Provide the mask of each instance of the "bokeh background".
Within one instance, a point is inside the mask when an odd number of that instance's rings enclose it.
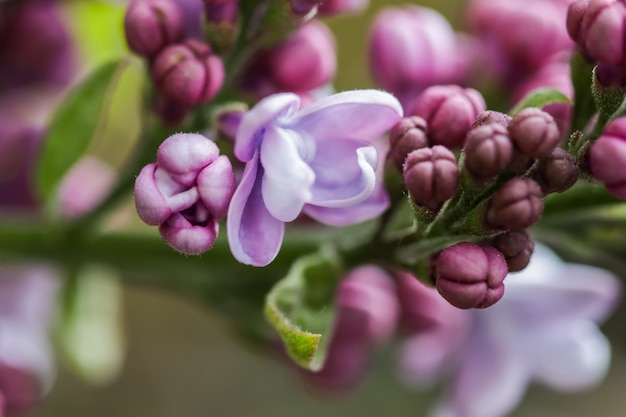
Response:
[[[394,377],[393,345],[380,353],[367,380],[356,392],[327,398],[311,392],[301,383],[293,369],[255,350],[238,339],[224,319],[206,307],[179,296],[168,294],[156,289],[137,286],[125,286],[123,299],[127,355],[120,375],[105,386],[89,385],[77,377],[60,360],[58,377],[47,399],[33,415],[39,417],[208,417],[247,417],[372,416],[421,417],[437,393],[418,393],[403,387]],[[606,381],[594,390],[582,394],[566,395],[532,387],[520,408],[512,415],[518,417],[623,417],[626,413],[624,390],[626,386],[626,316],[623,308],[604,326],[614,345],[614,358],[611,371]],[[113,7],[105,2],[76,1],[68,3],[65,15],[80,43],[82,72],[123,52],[125,47],[121,33],[123,15],[119,6]],[[368,11],[362,15],[332,18],[327,21],[338,39],[339,71],[335,85],[337,90],[369,87],[373,86],[367,67],[366,45],[368,26],[377,10],[385,6],[404,2],[373,0]],[[463,2],[456,0],[413,2],[432,7],[444,13],[455,27],[463,29]]]

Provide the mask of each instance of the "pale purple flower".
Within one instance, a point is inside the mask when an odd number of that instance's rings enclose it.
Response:
[[[388,197],[376,179],[375,170],[379,155],[371,141],[393,126],[402,116],[401,104],[390,94],[375,90],[357,90],[340,93],[323,98],[298,112],[300,101],[297,95],[289,93],[272,95],[261,101],[245,115],[238,130],[234,150],[235,154],[246,166],[241,182],[236,190],[228,210],[227,226],[231,252],[240,262],[257,266],[268,265],[278,253],[284,233],[284,223],[293,221],[303,212],[317,221],[334,226],[343,226],[371,219],[382,213],[388,206]]]
[[[606,271],[594,267],[564,263],[546,247],[538,246],[528,267],[519,273],[510,274],[507,278],[507,290],[501,301],[489,309],[466,311],[470,324],[464,338],[456,343],[456,349],[450,347],[451,340],[439,340],[448,357],[439,363],[452,367],[452,378],[447,391],[432,415],[436,417],[501,417],[512,411],[521,400],[528,384],[533,380],[558,390],[568,392],[589,388],[600,382],[607,372],[611,353],[610,344],[598,327],[614,309],[621,293],[620,282]],[[423,345],[404,350],[404,362],[410,365],[413,357],[424,354]]]

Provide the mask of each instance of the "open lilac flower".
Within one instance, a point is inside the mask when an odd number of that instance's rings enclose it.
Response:
[[[609,342],[596,326],[604,320],[615,307],[621,292],[620,283],[606,271],[593,267],[563,263],[547,248],[538,246],[528,267],[519,273],[511,274],[507,277],[507,291],[499,303],[488,309],[467,311],[471,324],[464,339],[457,346],[456,353],[449,352],[449,360],[442,362],[454,366],[452,379],[447,393],[432,415],[438,417],[501,417],[510,412],[520,401],[529,382],[534,380],[561,391],[573,391],[591,387],[602,379],[608,370],[611,352]],[[404,352],[409,363],[411,356],[422,354],[419,349]],[[442,344],[449,351],[449,341]]]
[[[378,184],[375,173],[378,158],[377,149],[370,143],[402,118],[402,109],[399,102],[390,94],[374,90],[355,90],[328,96],[299,111],[300,100],[297,95],[289,93],[272,95],[261,101],[245,115],[238,130],[234,149],[236,157],[246,164],[244,174],[229,207],[227,222],[229,241],[232,253],[240,262],[257,266],[264,266],[270,263],[278,253],[284,233],[284,223],[292,221],[302,212],[320,222],[335,226],[343,226],[371,219],[383,212],[388,205],[388,197]]]

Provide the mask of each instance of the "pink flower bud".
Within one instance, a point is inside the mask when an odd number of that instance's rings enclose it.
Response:
[[[465,67],[462,63],[461,56],[454,31],[445,18],[436,11],[425,7],[407,6],[408,7],[385,8],[377,16],[372,25],[369,37],[369,55],[370,69],[377,84],[383,88],[392,92],[407,106],[406,95],[412,96],[430,86],[458,82],[464,76]]]
[[[439,145],[429,148],[425,148],[413,151],[407,156],[403,172],[405,185],[415,203],[434,211],[438,210],[443,202],[452,197],[455,193],[459,183],[459,171],[454,154],[448,149]]]
[[[525,108],[515,115],[511,121],[508,127],[511,139],[517,148],[525,155],[538,159],[547,157],[557,146],[560,141],[560,133],[557,125],[553,117],[549,114],[538,108]]]
[[[567,19],[567,28],[570,35],[589,56],[596,61],[617,67],[626,67],[626,28],[624,24],[626,17],[626,4],[621,0],[591,0],[589,1],[579,1],[571,5]]]
[[[127,42],[131,50],[140,55],[150,57],[157,53],[167,46],[177,42],[183,37],[184,29],[182,12],[176,2],[172,0],[133,0],[130,4],[126,13],[124,21]]]
[[[599,139],[593,142],[589,150],[589,169],[594,178],[604,183],[608,190],[619,199],[626,200],[626,165],[626,117],[620,117],[611,122],[605,129]]]
[[[489,226],[500,229],[524,229],[529,227],[538,221],[543,211],[543,205],[541,188],[535,181],[525,178],[524,179],[516,177],[505,182],[494,194],[490,202],[486,215],[486,220]]]
[[[158,89],[165,98],[186,106],[192,106],[207,102],[219,91],[224,80],[224,67],[221,59],[212,53],[210,46],[197,40],[189,39],[184,43],[169,46],[159,52],[153,63],[152,70],[152,78]]]
[[[490,110],[486,110],[478,115],[473,124],[471,128],[475,128],[484,125],[495,123],[499,124],[505,127],[507,127],[510,122],[512,118],[508,115],[500,112]]]
[[[227,157],[219,155],[219,150],[213,142],[199,134],[181,134],[171,136],[162,143],[157,152],[157,162],[143,168],[135,182],[135,203],[139,217],[149,225],[160,225],[160,231],[166,243],[180,252],[187,254],[201,254],[212,247],[217,236],[218,228],[218,221],[225,217],[235,186],[235,180],[230,162]]]
[[[203,0],[205,11],[206,21],[211,24],[226,25],[230,25],[231,27],[236,23],[238,16],[238,12],[239,0]]]
[[[480,179],[487,179],[491,178],[506,168],[512,160],[513,154],[513,146],[506,127],[499,123],[491,123],[472,128],[468,133],[464,148],[464,164],[470,174],[474,177]]]
[[[412,116],[403,119],[392,128],[389,134],[390,149],[388,155],[395,163],[399,170],[402,170],[406,157],[411,151],[423,148],[428,147],[427,128],[426,121],[420,117],[416,116]]]
[[[534,249],[535,244],[527,230],[514,230],[498,235],[493,241],[493,247],[502,253],[507,263],[509,272],[515,272],[523,270],[528,264]]]
[[[574,158],[568,152],[561,148],[556,148],[545,158],[539,161],[538,168],[534,176],[534,178],[541,187],[544,194],[565,191],[573,186],[579,178],[579,171]]]
[[[332,16],[342,14],[352,14],[360,12],[367,8],[370,0],[325,0],[319,5],[318,10],[318,16]]]
[[[501,299],[504,293],[504,280],[508,272],[506,262],[503,255],[493,247],[487,246],[481,246],[467,242],[462,242],[445,249],[439,256],[437,260],[437,270],[436,287],[440,294],[451,304],[461,309],[478,308],[485,308],[494,304]]]
[[[429,128],[429,137],[432,144],[442,145],[452,149],[462,148],[467,134],[478,115],[485,110],[486,105],[482,96],[478,91],[470,88],[466,89],[453,85],[430,87],[423,92],[414,104],[410,114],[420,116],[426,120]]]

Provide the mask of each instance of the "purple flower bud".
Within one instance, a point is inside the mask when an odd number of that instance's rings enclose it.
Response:
[[[156,55],[152,68],[152,77],[161,94],[167,99],[186,106],[192,106],[207,102],[219,91],[224,80],[224,67],[221,59],[212,53],[210,46],[200,41],[189,39],[185,43],[168,46]]]
[[[498,235],[493,241],[493,247],[502,253],[507,263],[509,272],[515,272],[523,270],[528,265],[531,256],[534,250],[535,245],[528,231],[523,229],[524,230],[514,230]]]
[[[595,77],[598,83],[602,87],[613,87],[626,88],[626,68],[615,67],[608,64],[602,63],[598,63],[595,69]]]
[[[300,16],[305,16],[310,14],[313,15],[317,12],[317,7],[325,0],[290,0],[291,10],[295,15]]]
[[[239,0],[203,0],[206,20],[209,24],[228,25],[233,25],[237,22],[238,12]]]
[[[149,225],[160,225],[160,231],[165,241],[177,251],[187,254],[201,254],[212,247],[218,232],[218,221],[225,217],[235,186],[235,180],[230,162],[227,157],[219,155],[219,149],[212,141],[199,134],[181,134],[171,136],[162,143],[157,152],[157,162],[143,168],[135,182],[135,204],[140,218]]]
[[[500,112],[490,110],[486,110],[478,115],[473,124],[472,127],[473,128],[494,123],[500,124],[506,128],[510,122],[512,118],[508,115]]]
[[[342,14],[352,14],[360,12],[367,8],[370,0],[324,0],[318,7],[318,16],[332,16]]]
[[[127,42],[131,50],[140,55],[151,57],[167,46],[177,42],[183,37],[184,31],[182,11],[174,0],[133,0],[130,4],[126,13],[124,21]]]
[[[539,165],[534,177],[540,186],[544,194],[565,191],[573,186],[579,178],[579,171],[574,158],[568,152],[561,148],[556,148],[549,156],[539,161]]]
[[[499,123],[488,123],[471,129],[468,133],[464,148],[464,164],[470,174],[477,179],[487,179],[491,178],[506,168],[512,160],[513,154],[513,146],[506,127]]]
[[[215,116],[215,121],[214,123],[219,134],[233,141],[235,139],[237,132],[245,114],[248,110],[248,107],[242,103],[236,103],[232,105],[226,105],[218,109]]]
[[[626,5],[623,0],[592,0],[590,1],[578,1],[570,6],[567,19],[567,28],[570,35],[585,52],[589,56],[596,61],[617,67],[626,67],[626,61],[626,28],[624,24],[626,17]]]
[[[376,17],[371,28],[369,38],[369,57],[370,69],[374,79],[379,86],[394,93],[407,108],[411,97],[428,87],[439,84],[458,83],[464,74],[465,68],[458,56],[461,55],[453,29],[443,16],[434,10],[422,7],[408,6],[400,8],[385,8]]]
[[[478,115],[485,110],[486,105],[482,96],[478,91],[470,88],[466,89],[453,85],[434,86],[427,89],[422,93],[415,103],[410,114],[420,116],[426,120],[429,128],[429,137],[432,144],[442,145],[452,149],[462,148],[467,134]]]
[[[485,308],[494,304],[501,299],[504,293],[504,280],[508,272],[506,262],[503,255],[493,247],[487,246],[481,246],[467,242],[462,242],[447,248],[440,254],[437,260],[437,272],[436,287],[440,294],[451,304],[461,309],[478,308]]]
[[[405,160],[408,154],[414,150],[424,148],[429,146],[427,135],[427,125],[425,120],[417,116],[412,116],[403,119],[392,128],[389,134],[390,149],[388,155],[395,163],[398,169],[402,171]]]
[[[509,180],[502,185],[494,194],[490,202],[486,215],[486,220],[489,226],[494,228],[511,230],[516,229],[526,229],[538,221],[543,211],[543,203],[542,199],[543,195],[540,187],[536,182],[530,179],[517,177]]]
[[[459,171],[454,154],[448,149],[439,145],[429,148],[419,149],[411,152],[406,159],[403,172],[405,185],[415,203],[431,210],[436,211],[444,201],[452,197],[455,193],[459,183]]]
[[[525,155],[538,159],[545,158],[556,148],[560,141],[560,133],[557,125],[553,117],[549,114],[538,108],[525,108],[515,115],[511,121],[508,127],[511,139],[517,148]]]
[[[608,190],[619,199],[626,200],[626,165],[626,117],[620,117],[609,123],[597,141],[593,142],[589,150],[589,169],[594,178],[604,183]]]

